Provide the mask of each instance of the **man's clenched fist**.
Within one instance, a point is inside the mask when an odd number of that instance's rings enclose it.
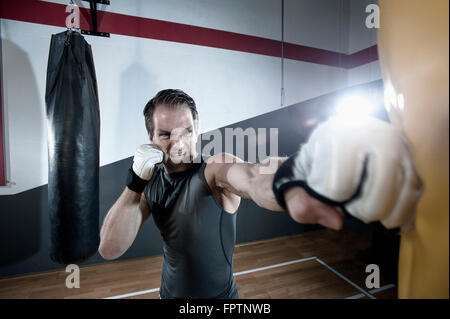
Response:
[[[164,157],[164,153],[155,146],[150,144],[143,144],[137,148],[133,160],[133,165],[129,170],[126,182],[127,187],[131,190],[137,193],[142,193],[147,183],[151,178],[157,164],[163,162]]]
[[[401,227],[404,232],[412,229],[413,224],[415,207],[422,192],[422,186],[414,167],[412,157],[408,149],[406,140],[400,130],[386,122],[373,118],[368,118],[358,123],[346,123],[334,118],[322,124],[314,130],[307,143],[302,145],[298,151],[281,165],[274,177],[274,192],[280,205],[286,209],[285,196],[285,191],[294,186],[303,187],[309,194],[326,203],[343,207],[350,214],[366,223],[380,221],[387,228]]]
[[[133,163],[132,168],[136,175],[145,180],[150,180],[154,170],[155,166],[163,161],[164,155],[162,151],[158,149],[154,146],[150,144],[144,144],[139,146],[136,151],[133,159]]]

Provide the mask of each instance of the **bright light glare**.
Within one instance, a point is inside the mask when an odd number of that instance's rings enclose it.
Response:
[[[405,103],[404,96],[401,92],[399,95],[398,93],[397,99],[399,110],[402,112],[404,112],[404,105]]]
[[[397,96],[394,88],[390,82],[389,81],[385,84],[384,97],[384,104],[387,111],[388,113],[393,108],[397,108]]]
[[[335,116],[348,122],[357,121],[361,120],[373,114],[375,110],[374,106],[369,100],[362,97],[358,95],[353,95],[342,98],[337,105],[336,110]]]

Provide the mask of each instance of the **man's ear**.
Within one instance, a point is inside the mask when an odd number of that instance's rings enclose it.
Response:
[[[151,133],[149,131],[148,133],[150,144],[154,144],[153,141],[153,137]]]

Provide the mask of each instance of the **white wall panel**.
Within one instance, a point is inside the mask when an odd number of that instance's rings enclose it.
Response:
[[[352,69],[348,70],[348,85],[351,86],[365,83],[370,82],[381,79],[382,75],[381,76],[381,71],[379,62],[378,60]]]
[[[343,88],[347,87],[347,70],[304,62],[285,60],[285,105],[287,106],[319,96]]]

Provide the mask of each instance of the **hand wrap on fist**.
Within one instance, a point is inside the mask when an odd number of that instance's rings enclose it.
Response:
[[[400,130],[386,122],[373,118],[368,118],[358,123],[346,123],[334,118],[322,124],[314,130],[307,143],[302,145],[298,151],[281,165],[274,177],[273,190],[279,205],[285,209],[284,191],[293,186],[303,187],[309,194],[328,204],[341,206],[350,214],[366,223],[380,221],[387,228],[394,228],[401,227],[403,232],[410,231],[413,227],[415,207],[422,193],[422,186],[414,167],[412,158],[407,147],[407,143]]]
[[[155,168],[155,166],[163,161],[164,155],[162,151],[149,144],[142,144],[136,151],[133,160],[133,164],[129,171],[127,178],[126,184],[129,189],[137,193],[142,193],[147,183],[151,178]]]

